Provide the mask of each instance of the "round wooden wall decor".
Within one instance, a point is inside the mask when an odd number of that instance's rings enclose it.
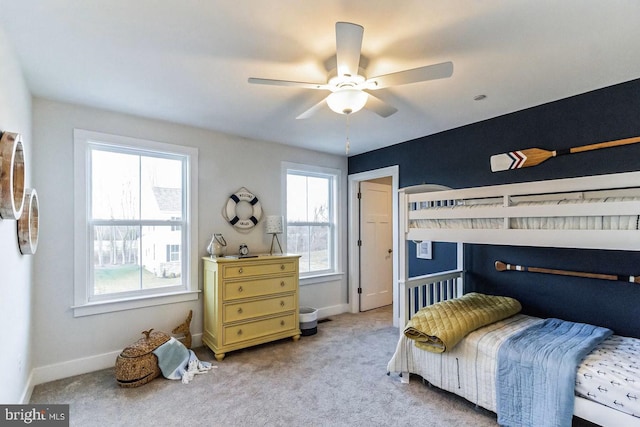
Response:
[[[23,208],[25,196],[25,186],[24,188],[25,174],[24,151],[20,134],[9,132],[3,132],[0,138],[0,216],[4,219],[17,219],[21,216]]]
[[[25,204],[23,213],[17,222],[17,228],[18,240],[20,252],[24,255],[35,254],[38,245],[39,227],[39,206],[37,193],[35,189],[26,189]]]

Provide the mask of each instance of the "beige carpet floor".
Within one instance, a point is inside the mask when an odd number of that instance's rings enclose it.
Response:
[[[295,342],[289,339],[229,353],[222,362],[215,361],[212,352],[205,348],[194,349],[201,360],[210,361],[217,367],[206,374],[196,376],[190,384],[158,378],[143,386],[131,389],[120,388],[115,382],[114,369],[107,369],[35,386],[30,403],[70,403],[70,426],[376,426],[497,426],[495,415],[455,396],[437,389],[424,386],[418,378],[412,378],[410,384],[402,384],[397,375],[386,376],[386,366],[395,349],[399,331],[392,326],[391,306],[363,313],[338,315],[318,324],[318,333]]]

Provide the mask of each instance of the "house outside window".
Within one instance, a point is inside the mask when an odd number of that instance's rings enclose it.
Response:
[[[336,170],[300,165],[287,165],[285,182],[286,192],[286,241],[287,252],[300,254],[300,278],[335,274],[338,270],[337,262],[338,258],[337,219],[337,192],[340,172]]]
[[[169,263],[179,263],[180,261],[180,245],[168,245],[167,248],[167,257],[166,261]]]
[[[75,195],[76,211],[75,246],[75,294],[74,315],[78,316],[197,299],[197,250],[197,193],[197,150],[193,148],[79,130],[75,130]]]

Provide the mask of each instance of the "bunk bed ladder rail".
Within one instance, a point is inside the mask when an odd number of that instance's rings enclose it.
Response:
[[[463,284],[464,271],[460,269],[424,275],[410,278],[405,281],[400,281],[399,285],[401,294],[406,296],[405,303],[401,305],[400,321],[404,324],[421,308],[432,305],[439,302],[459,297],[464,294],[464,282]]]

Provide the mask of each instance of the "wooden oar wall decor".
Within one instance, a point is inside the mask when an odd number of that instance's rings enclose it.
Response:
[[[563,155],[576,153],[632,144],[640,142],[640,137],[629,138],[616,140],[569,148],[560,150],[548,150],[537,148],[530,148],[491,156],[490,162],[492,172],[509,170],[535,166],[553,157]]]
[[[497,271],[520,271],[551,274],[569,276],[588,278],[629,282],[634,283],[640,283],[640,276],[631,276],[595,273],[571,271],[565,270],[552,269],[537,267],[531,267],[518,265],[508,264],[501,261],[495,261],[495,267]]]

